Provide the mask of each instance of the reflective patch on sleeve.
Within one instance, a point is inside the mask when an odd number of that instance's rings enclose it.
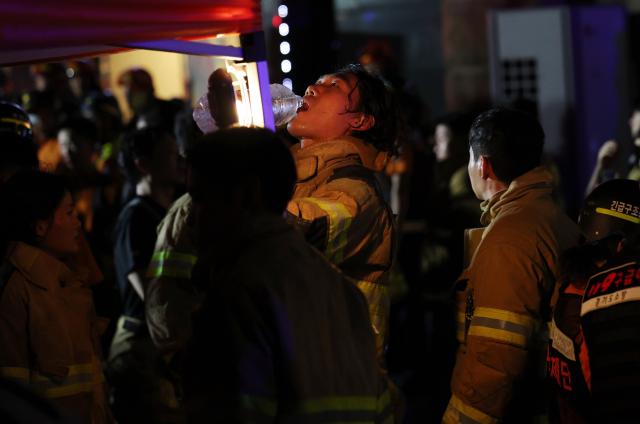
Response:
[[[474,314],[469,329],[469,335],[488,338],[526,348],[531,342],[535,325],[535,320],[528,316],[501,309],[478,307],[474,310]]]
[[[147,278],[153,278],[164,277],[190,279],[191,277],[191,272],[198,259],[196,255],[175,252],[173,251],[158,251],[153,254],[147,273]]]
[[[28,368],[20,367],[0,367],[0,376],[13,380],[19,381],[23,383],[28,383],[30,376],[30,371]]]
[[[498,420],[471,406],[465,403],[455,395],[452,396],[449,403],[442,420],[442,423],[447,424],[494,424],[498,423]]]
[[[550,337],[553,348],[564,356],[572,361],[576,361],[574,346],[572,339],[568,336],[563,333],[556,325],[553,319],[550,326]]]
[[[310,197],[298,199],[298,201],[306,201],[314,204],[327,214],[329,218],[327,245],[325,253],[328,259],[335,264],[339,264],[343,262],[344,258],[344,250],[348,241],[348,231],[353,218],[343,203],[332,201]]]

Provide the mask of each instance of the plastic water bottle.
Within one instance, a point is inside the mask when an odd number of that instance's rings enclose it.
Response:
[[[197,125],[204,134],[210,133],[216,131],[218,128],[215,121],[211,115],[207,95],[207,93],[204,93],[197,102],[192,114],[193,118]]]
[[[302,106],[303,102],[302,97],[297,95],[289,88],[280,84],[275,83],[270,85],[270,92],[272,100],[272,107],[275,125],[278,127],[285,125],[295,117],[298,109]]]

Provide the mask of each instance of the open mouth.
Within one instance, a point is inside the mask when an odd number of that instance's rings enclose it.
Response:
[[[300,107],[298,108],[296,112],[298,113],[306,111],[309,109],[309,106],[307,102],[303,101]]]

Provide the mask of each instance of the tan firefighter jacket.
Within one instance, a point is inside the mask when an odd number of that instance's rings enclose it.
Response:
[[[525,423],[538,414],[537,405],[544,395],[534,381],[543,381],[544,359],[543,353],[548,336],[545,331],[551,295],[555,287],[558,257],[566,249],[576,244],[579,238],[579,229],[552,200],[553,186],[551,174],[541,167],[530,171],[514,180],[507,189],[484,202],[481,222],[486,226],[471,262],[457,283],[458,308],[460,345],[451,384],[452,396],[443,418],[444,423],[494,423],[499,421]]]
[[[388,279],[393,257],[395,232],[393,215],[383,197],[375,173],[383,169],[388,159],[388,154],[377,150],[372,145],[353,137],[345,137],[341,139],[322,142],[303,148],[296,144],[292,150],[296,164],[298,179],[293,196],[287,208],[289,222],[302,230],[307,240],[316,247],[352,281],[361,289],[368,301],[371,319],[379,349],[383,346],[387,329],[389,308]]]
[[[10,247],[10,252],[4,264],[3,287],[0,293],[0,375],[27,385],[38,394],[52,401],[64,415],[80,423],[113,423],[108,407],[101,364],[99,343],[100,335],[106,327],[106,320],[96,317],[91,291],[85,284],[83,275],[73,272],[63,263],[41,250],[24,243],[19,242]]]
[[[164,353],[175,352],[183,346],[190,334],[190,316],[199,298],[190,280],[193,267],[197,261],[191,213],[192,207],[192,197],[187,193],[175,201],[158,227],[158,234],[154,251],[146,276],[150,281],[146,289],[145,308],[147,325],[154,344]]]

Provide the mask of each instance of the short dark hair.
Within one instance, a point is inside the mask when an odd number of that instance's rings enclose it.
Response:
[[[541,126],[535,118],[525,112],[504,108],[494,108],[480,114],[473,122],[470,133],[469,144],[476,160],[481,156],[487,156],[498,179],[507,184],[523,174],[540,165],[545,135]]]
[[[64,177],[39,171],[21,171],[9,179],[2,187],[2,198],[4,205],[0,213],[0,237],[2,253],[6,251],[7,243],[11,241],[21,241],[33,245],[37,245],[37,239],[35,231],[35,225],[38,220],[46,220],[52,218],[68,190]]]
[[[119,158],[119,163],[129,181],[135,182],[139,181],[142,176],[139,171],[135,161],[144,158],[148,159],[152,157],[154,150],[159,142],[166,137],[172,137],[171,133],[161,128],[151,127],[146,127],[141,129],[136,130],[126,133],[123,138],[122,147]]]
[[[350,64],[339,69],[335,74],[351,74],[356,78],[359,97],[359,104],[351,111],[362,112],[375,118],[375,123],[373,127],[367,130],[358,132],[357,136],[382,151],[396,153],[397,146],[402,120],[397,103],[396,96],[392,88],[385,83],[383,79],[369,72],[361,64]]]
[[[257,128],[236,127],[217,131],[203,136],[188,153],[187,161],[199,184],[193,197],[207,196],[206,190],[208,186],[220,185],[220,181],[225,181],[225,189],[231,192],[236,189],[238,182],[254,177],[259,181],[262,191],[262,201],[268,211],[278,214],[282,213],[291,197],[296,179],[296,171],[292,156],[285,144],[277,135],[267,129]]]

